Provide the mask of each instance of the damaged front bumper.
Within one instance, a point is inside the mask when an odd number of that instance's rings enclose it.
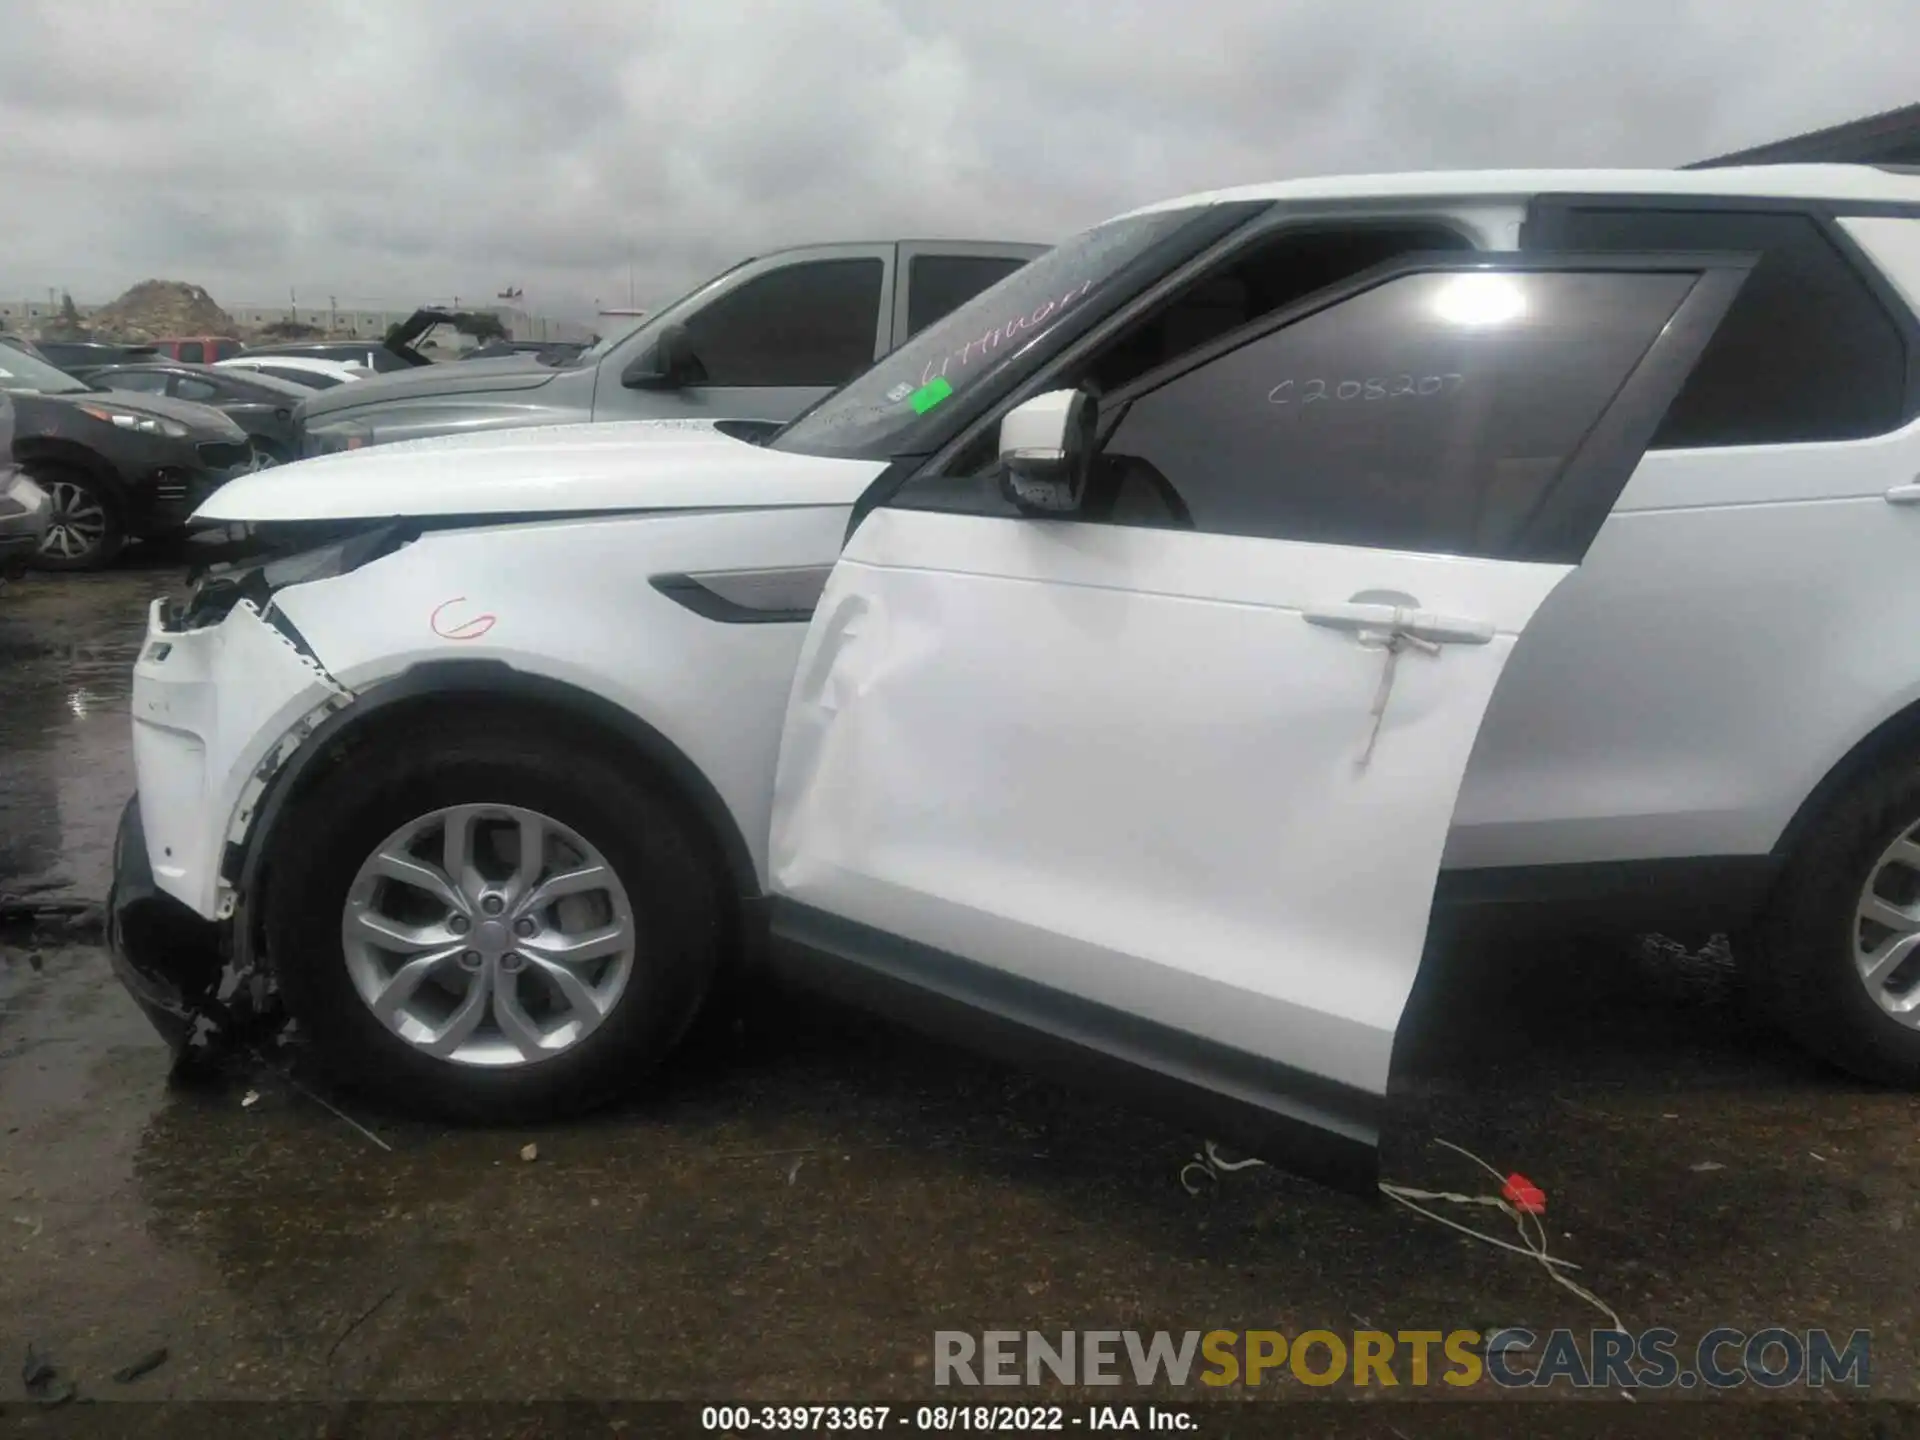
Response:
[[[231,1007],[220,998],[232,959],[232,921],[209,921],[157,887],[149,861],[138,795],[125,806],[116,836],[106,920],[109,951],[115,973],[162,1036],[179,1056],[210,1045],[220,1033],[233,1029]]]

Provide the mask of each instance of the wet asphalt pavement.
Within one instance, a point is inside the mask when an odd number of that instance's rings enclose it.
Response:
[[[91,934],[13,926],[0,939],[0,1407],[20,1415],[16,1358],[29,1340],[96,1399],[452,1399],[939,1400],[928,1370],[934,1330],[1584,1328],[1604,1321],[1526,1259],[1474,1244],[1387,1203],[1342,1196],[1261,1168],[1229,1173],[1190,1196],[1179,1179],[1199,1140],[1089,1096],[1068,1093],[819,1004],[761,1004],[708,1035],[647,1094],[592,1120],[533,1131],[448,1131],[354,1110],[377,1142],[274,1074],[196,1089],[168,1084],[166,1051],[118,986]],[[1430,1142],[1447,1137],[1545,1187],[1553,1243],[1630,1326],[1871,1329],[1874,1395],[1913,1399],[1920,1310],[1920,1100],[1837,1077],[1741,1019],[1724,958],[1550,935],[1463,935],[1431,959],[1403,1038],[1385,1172],[1430,1189],[1482,1189],[1469,1164]],[[66,917],[105,894],[113,827],[132,782],[126,696],[146,603],[179,573],[153,564],[94,577],[35,577],[0,591],[0,903]],[[1837,1397],[1790,1390],[1796,1423],[1840,1419]],[[1260,1394],[1394,1400],[1411,1392],[1309,1391],[1289,1380]],[[162,1345],[166,1363],[124,1387],[110,1373]],[[1408,1433],[1418,1402],[1351,1433]]]

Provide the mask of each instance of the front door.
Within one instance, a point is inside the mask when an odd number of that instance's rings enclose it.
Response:
[[[859,523],[817,607],[789,698],[768,853],[776,932],[797,973],[1019,1058],[1059,1062],[1101,1085],[1136,1094],[1269,1158],[1345,1184],[1370,1181],[1395,1034],[1423,949],[1440,854],[1475,735],[1506,660],[1544,598],[1576,566],[1747,270],[1745,261],[1707,257],[1406,257],[1229,334],[1101,398],[1099,455],[1080,512],[1066,519],[1022,515],[980,463],[910,481]]]

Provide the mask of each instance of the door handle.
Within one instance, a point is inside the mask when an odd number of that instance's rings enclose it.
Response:
[[[1308,624],[1355,633],[1375,632],[1387,635],[1400,635],[1434,644],[1489,644],[1496,633],[1493,623],[1474,619],[1442,615],[1415,608],[1376,603],[1346,602],[1308,607],[1301,612]]]
[[[1897,506],[1920,505],[1920,481],[1894,486],[1884,492],[1884,498],[1887,503]]]

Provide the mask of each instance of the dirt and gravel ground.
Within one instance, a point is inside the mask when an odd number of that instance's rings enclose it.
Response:
[[[1088,1095],[1066,1093],[820,1004],[762,1003],[707,1039],[652,1090],[614,1113],[536,1131],[448,1131],[354,1110],[377,1141],[271,1072],[199,1089],[169,1084],[166,1051],[113,979],[83,907],[104,897],[114,821],[132,783],[126,695],[145,602],[179,574],[154,561],[98,577],[34,578],[0,591],[0,894],[14,923],[0,932],[0,1415],[29,1426],[53,1419],[25,1401],[15,1364],[29,1342],[89,1399],[203,1401],[690,1399],[951,1401],[929,1376],[934,1330],[1588,1328],[1599,1317],[1524,1258],[1474,1244],[1389,1204],[1335,1194],[1266,1169],[1236,1171],[1190,1195],[1179,1178],[1200,1140]],[[1385,1166],[1390,1178],[1434,1189],[1480,1189],[1470,1165],[1431,1142],[1450,1138],[1545,1187],[1553,1243],[1631,1327],[1872,1330],[1872,1394],[1912,1401],[1920,1260],[1920,1099],[1854,1084],[1741,1021],[1723,959],[1552,937],[1481,935],[1436,952],[1405,1030]],[[1750,1386],[1733,1401],[1685,1411],[1688,1433],[1913,1433],[1913,1411],[1846,1407],[1835,1392],[1771,1396],[1761,1423]],[[1375,1402],[1292,1412],[1309,1433],[1412,1434],[1479,1415],[1435,1391],[1309,1390],[1289,1380],[1262,1396]],[[1683,1400],[1613,1403],[1604,1430]],[[167,1360],[129,1385],[108,1377],[159,1346]],[[1537,1408],[1519,1428],[1536,1434],[1563,1424]],[[1238,1409],[1207,1429],[1246,1431]]]

